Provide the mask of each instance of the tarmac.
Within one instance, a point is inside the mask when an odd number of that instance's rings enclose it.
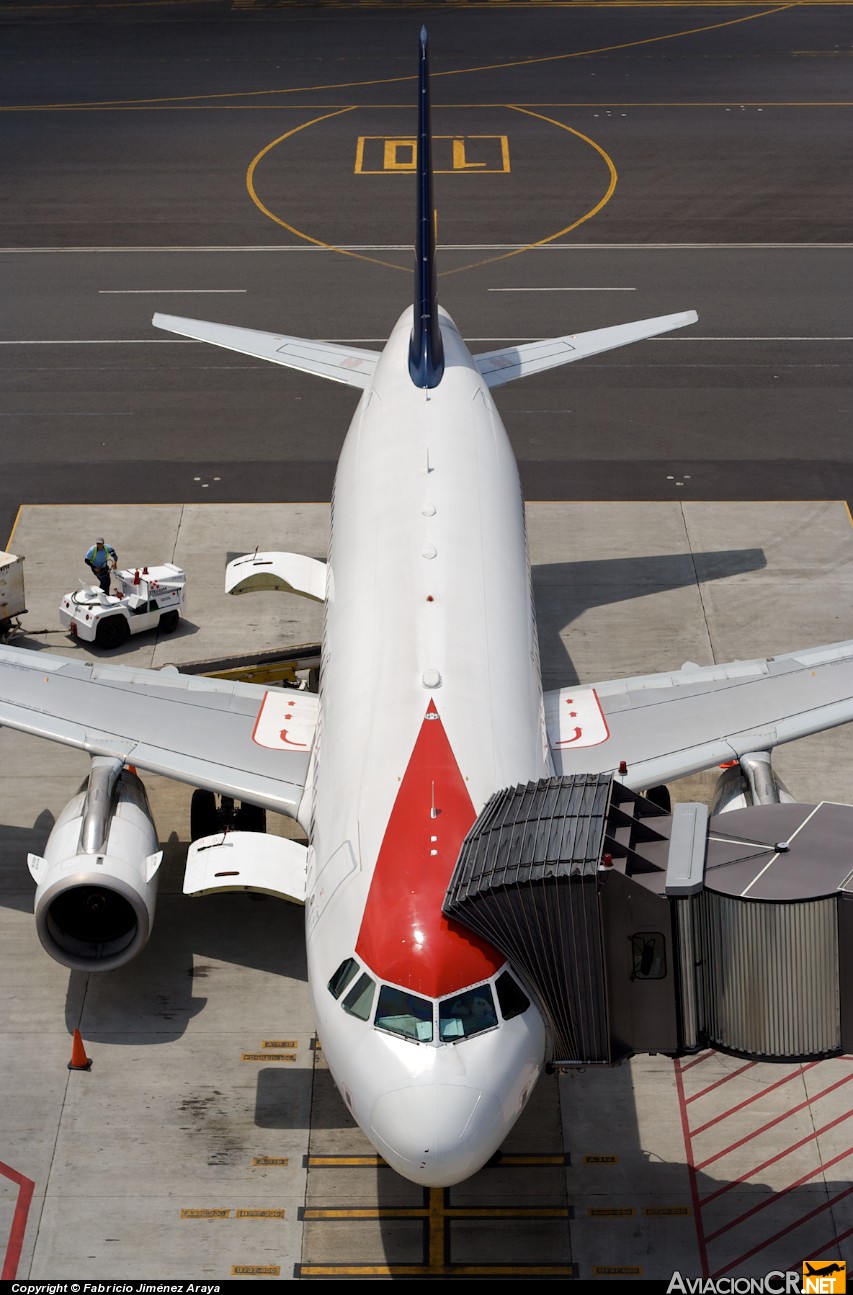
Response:
[[[613,1070],[544,1077],[497,1163],[449,1191],[416,1189],[379,1162],[333,1088],[314,1029],[306,981],[302,915],[296,906],[253,895],[182,896],[182,872],[189,835],[190,789],[155,776],[145,778],[165,855],[157,915],[150,944],[132,964],[108,974],[71,973],[48,958],[36,938],[26,854],[41,852],[55,816],[87,774],[87,758],[76,752],[5,730],[0,733],[0,980],[6,1000],[0,1026],[0,1249],[3,1277],[68,1279],[420,1277],[647,1278],[755,1274],[799,1266],[805,1258],[853,1260],[851,1057],[791,1065],[755,1064],[708,1050],[681,1060],[645,1055]],[[545,686],[756,656],[853,637],[853,525],[844,503],[660,503],[530,503],[528,522]],[[326,556],[327,504],[23,507],[7,549],[25,555],[27,606],[18,646],[153,667],[319,641],[323,608],[293,597],[226,598],[222,579],[228,558],[260,546]],[[172,560],[188,571],[187,615],[173,636],[141,636],[109,655],[71,640],[58,626],[59,597],[83,582],[82,553],[97,533],[117,548],[121,565]],[[797,799],[852,801],[853,729],[849,726],[779,749],[773,764]],[[680,799],[706,798],[716,780],[713,771],[672,787]],[[72,1029],[79,1027],[92,1069],[69,1071]],[[270,816],[270,831],[299,830]]]

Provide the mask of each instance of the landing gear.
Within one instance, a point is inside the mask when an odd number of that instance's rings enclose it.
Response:
[[[215,796],[213,792],[197,788],[192,794],[190,815],[191,825],[191,837],[193,841],[215,834],[219,829],[219,819]]]
[[[250,804],[241,804],[235,815],[235,822],[236,830],[247,832],[265,833],[266,829],[266,813],[264,809]]]
[[[646,799],[669,815],[672,811],[670,791],[666,785],[663,784],[647,789],[644,793]]]
[[[250,804],[236,806],[233,798],[225,796],[218,798],[211,790],[197,789],[192,793],[190,819],[190,833],[193,841],[228,831],[255,832],[262,833],[266,831],[266,810]]]

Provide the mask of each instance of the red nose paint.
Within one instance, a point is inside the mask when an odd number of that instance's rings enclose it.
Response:
[[[464,837],[477,815],[437,710],[431,700],[400,786],[379,852],[355,951],[378,977],[434,998],[491,977],[506,959],[483,940],[443,915],[440,908]]]

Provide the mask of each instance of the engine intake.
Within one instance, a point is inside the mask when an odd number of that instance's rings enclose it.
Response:
[[[44,948],[57,961],[73,970],[106,971],[128,962],[145,947],[153,925],[159,866],[162,856],[144,787],[138,776],[114,760],[96,756],[87,782],[62,810],[47,841],[44,857],[29,855],[27,864],[38,885],[35,898],[36,931]]]

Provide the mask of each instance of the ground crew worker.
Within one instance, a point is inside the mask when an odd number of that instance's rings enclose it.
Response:
[[[84,560],[96,576],[104,593],[109,595],[110,587],[111,570],[117,565],[117,555],[115,550],[111,545],[106,545],[102,536],[89,548],[85,555]]]

